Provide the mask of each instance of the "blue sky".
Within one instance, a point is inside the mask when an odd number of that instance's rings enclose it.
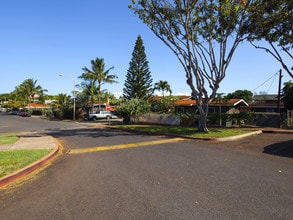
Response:
[[[118,76],[119,83],[111,85],[107,84],[103,85],[102,89],[106,89],[117,96],[122,93],[126,75],[134,45],[138,35],[142,36],[150,69],[154,83],[160,80],[168,81],[174,94],[190,94],[190,90],[186,83],[184,70],[175,56],[128,8],[129,0],[106,1],[92,0],[4,0],[0,2],[0,71],[1,75],[0,86],[0,94],[12,92],[16,86],[22,83],[25,79],[32,78],[43,88],[48,90],[48,94],[71,93],[74,83],[80,83],[79,77],[82,73],[82,67],[86,66],[90,68],[90,60],[97,58],[104,58],[106,69],[115,66],[110,73]],[[269,55],[259,50],[254,49],[249,43],[243,43],[238,48],[228,69],[226,77],[222,82],[218,91],[226,94],[239,89],[246,89],[258,93],[264,91],[268,93],[278,93],[278,77],[276,73],[280,70],[280,64]],[[291,80],[289,76],[284,72],[283,82]],[[63,74],[62,78],[59,74]]]

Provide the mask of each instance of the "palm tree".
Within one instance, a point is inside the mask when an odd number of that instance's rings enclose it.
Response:
[[[114,69],[114,67],[108,68],[110,69],[105,70],[105,65],[104,60],[102,57],[101,59],[97,58],[95,60],[91,60],[91,65],[92,65],[91,69],[89,69],[86,67],[82,68],[82,69],[84,72],[79,78],[83,79],[90,82],[90,84],[96,84],[97,82],[97,88],[96,86],[98,96],[99,106],[100,104],[101,86],[106,83],[111,83],[109,84],[116,83],[118,82],[114,80],[119,77],[115,76],[117,75],[111,75],[109,74],[110,70]]]
[[[43,96],[44,94],[47,90],[42,88],[40,85],[37,85],[37,80],[33,80],[31,77],[30,79],[26,79],[23,83],[18,86],[17,86],[15,90],[18,95],[22,97],[25,103],[27,99],[29,103],[33,101],[34,101],[35,94],[36,95]]]
[[[172,91],[170,86],[167,81],[164,81],[160,80],[159,82],[155,83],[154,90],[162,91],[161,92],[164,99],[165,92],[169,92],[170,96],[172,92]]]
[[[218,103],[219,105],[219,112],[220,116],[219,125],[222,126],[222,113],[221,104],[224,100],[224,102],[227,101],[227,97],[226,96],[222,96],[226,93],[216,93],[216,95],[214,99],[214,101]]]
[[[55,104],[53,105],[59,109],[63,109],[62,110],[66,108],[70,102],[70,96],[66,95],[68,94],[61,93],[57,95],[56,100],[53,104]]]
[[[81,85],[82,90],[83,94],[87,97],[87,100],[91,103],[92,107],[92,111],[94,107],[94,101],[95,101],[98,94],[97,91],[97,87],[94,82],[94,80],[90,80],[89,82],[82,82]]]

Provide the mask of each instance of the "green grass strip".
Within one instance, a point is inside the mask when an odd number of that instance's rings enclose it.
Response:
[[[234,129],[216,128],[211,128],[208,133],[198,131],[197,128],[183,127],[160,126],[146,125],[120,125],[119,128],[120,128],[145,131],[152,132],[156,132],[166,134],[172,134],[185,136],[197,138],[224,138],[238,135],[248,133],[254,131],[252,130],[247,130],[232,128]]]
[[[19,138],[16,136],[0,136],[0,145],[3,144],[14,144]]]
[[[40,159],[46,155],[52,150],[49,149],[36,149],[32,150],[18,150],[4,151],[0,151],[0,178],[7,175],[12,173],[19,169],[23,168],[28,165]]]

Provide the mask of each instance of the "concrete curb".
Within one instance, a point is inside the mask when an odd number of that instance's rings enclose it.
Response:
[[[150,134],[167,136],[172,137],[178,137],[188,139],[200,140],[205,141],[210,141],[221,142],[237,140],[243,138],[254,135],[260,134],[264,131],[260,130],[254,131],[243,134],[233,136],[225,138],[199,138],[187,136],[182,135],[170,134],[163,133],[157,132],[153,132],[136,129],[131,129],[117,128],[109,126],[108,125],[107,129],[113,129],[122,130],[135,133],[143,133]]]
[[[260,134],[262,133],[262,130],[258,130],[256,131],[247,133],[234,136],[233,136],[226,138],[215,138],[215,141],[222,142],[227,141],[231,141],[236,140],[250,136]]]
[[[55,139],[54,140],[54,145],[55,145],[51,152],[47,155],[39,160],[21,169],[16,171],[13,173],[8,175],[1,178],[0,179],[0,187],[1,187],[10,183],[28,174],[45,165],[55,157],[59,151],[59,145]]]

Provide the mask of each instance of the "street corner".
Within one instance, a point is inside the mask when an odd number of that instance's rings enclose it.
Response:
[[[0,179],[0,187],[2,187],[11,183],[31,173],[36,170],[46,166],[47,165],[55,158],[58,156],[62,147],[58,141],[54,138],[50,136],[46,136],[47,144],[46,142],[48,148],[50,146],[49,150],[50,149],[52,149],[49,154],[48,154],[42,158],[31,164],[12,173],[1,178]],[[43,142],[39,142],[40,145]]]

